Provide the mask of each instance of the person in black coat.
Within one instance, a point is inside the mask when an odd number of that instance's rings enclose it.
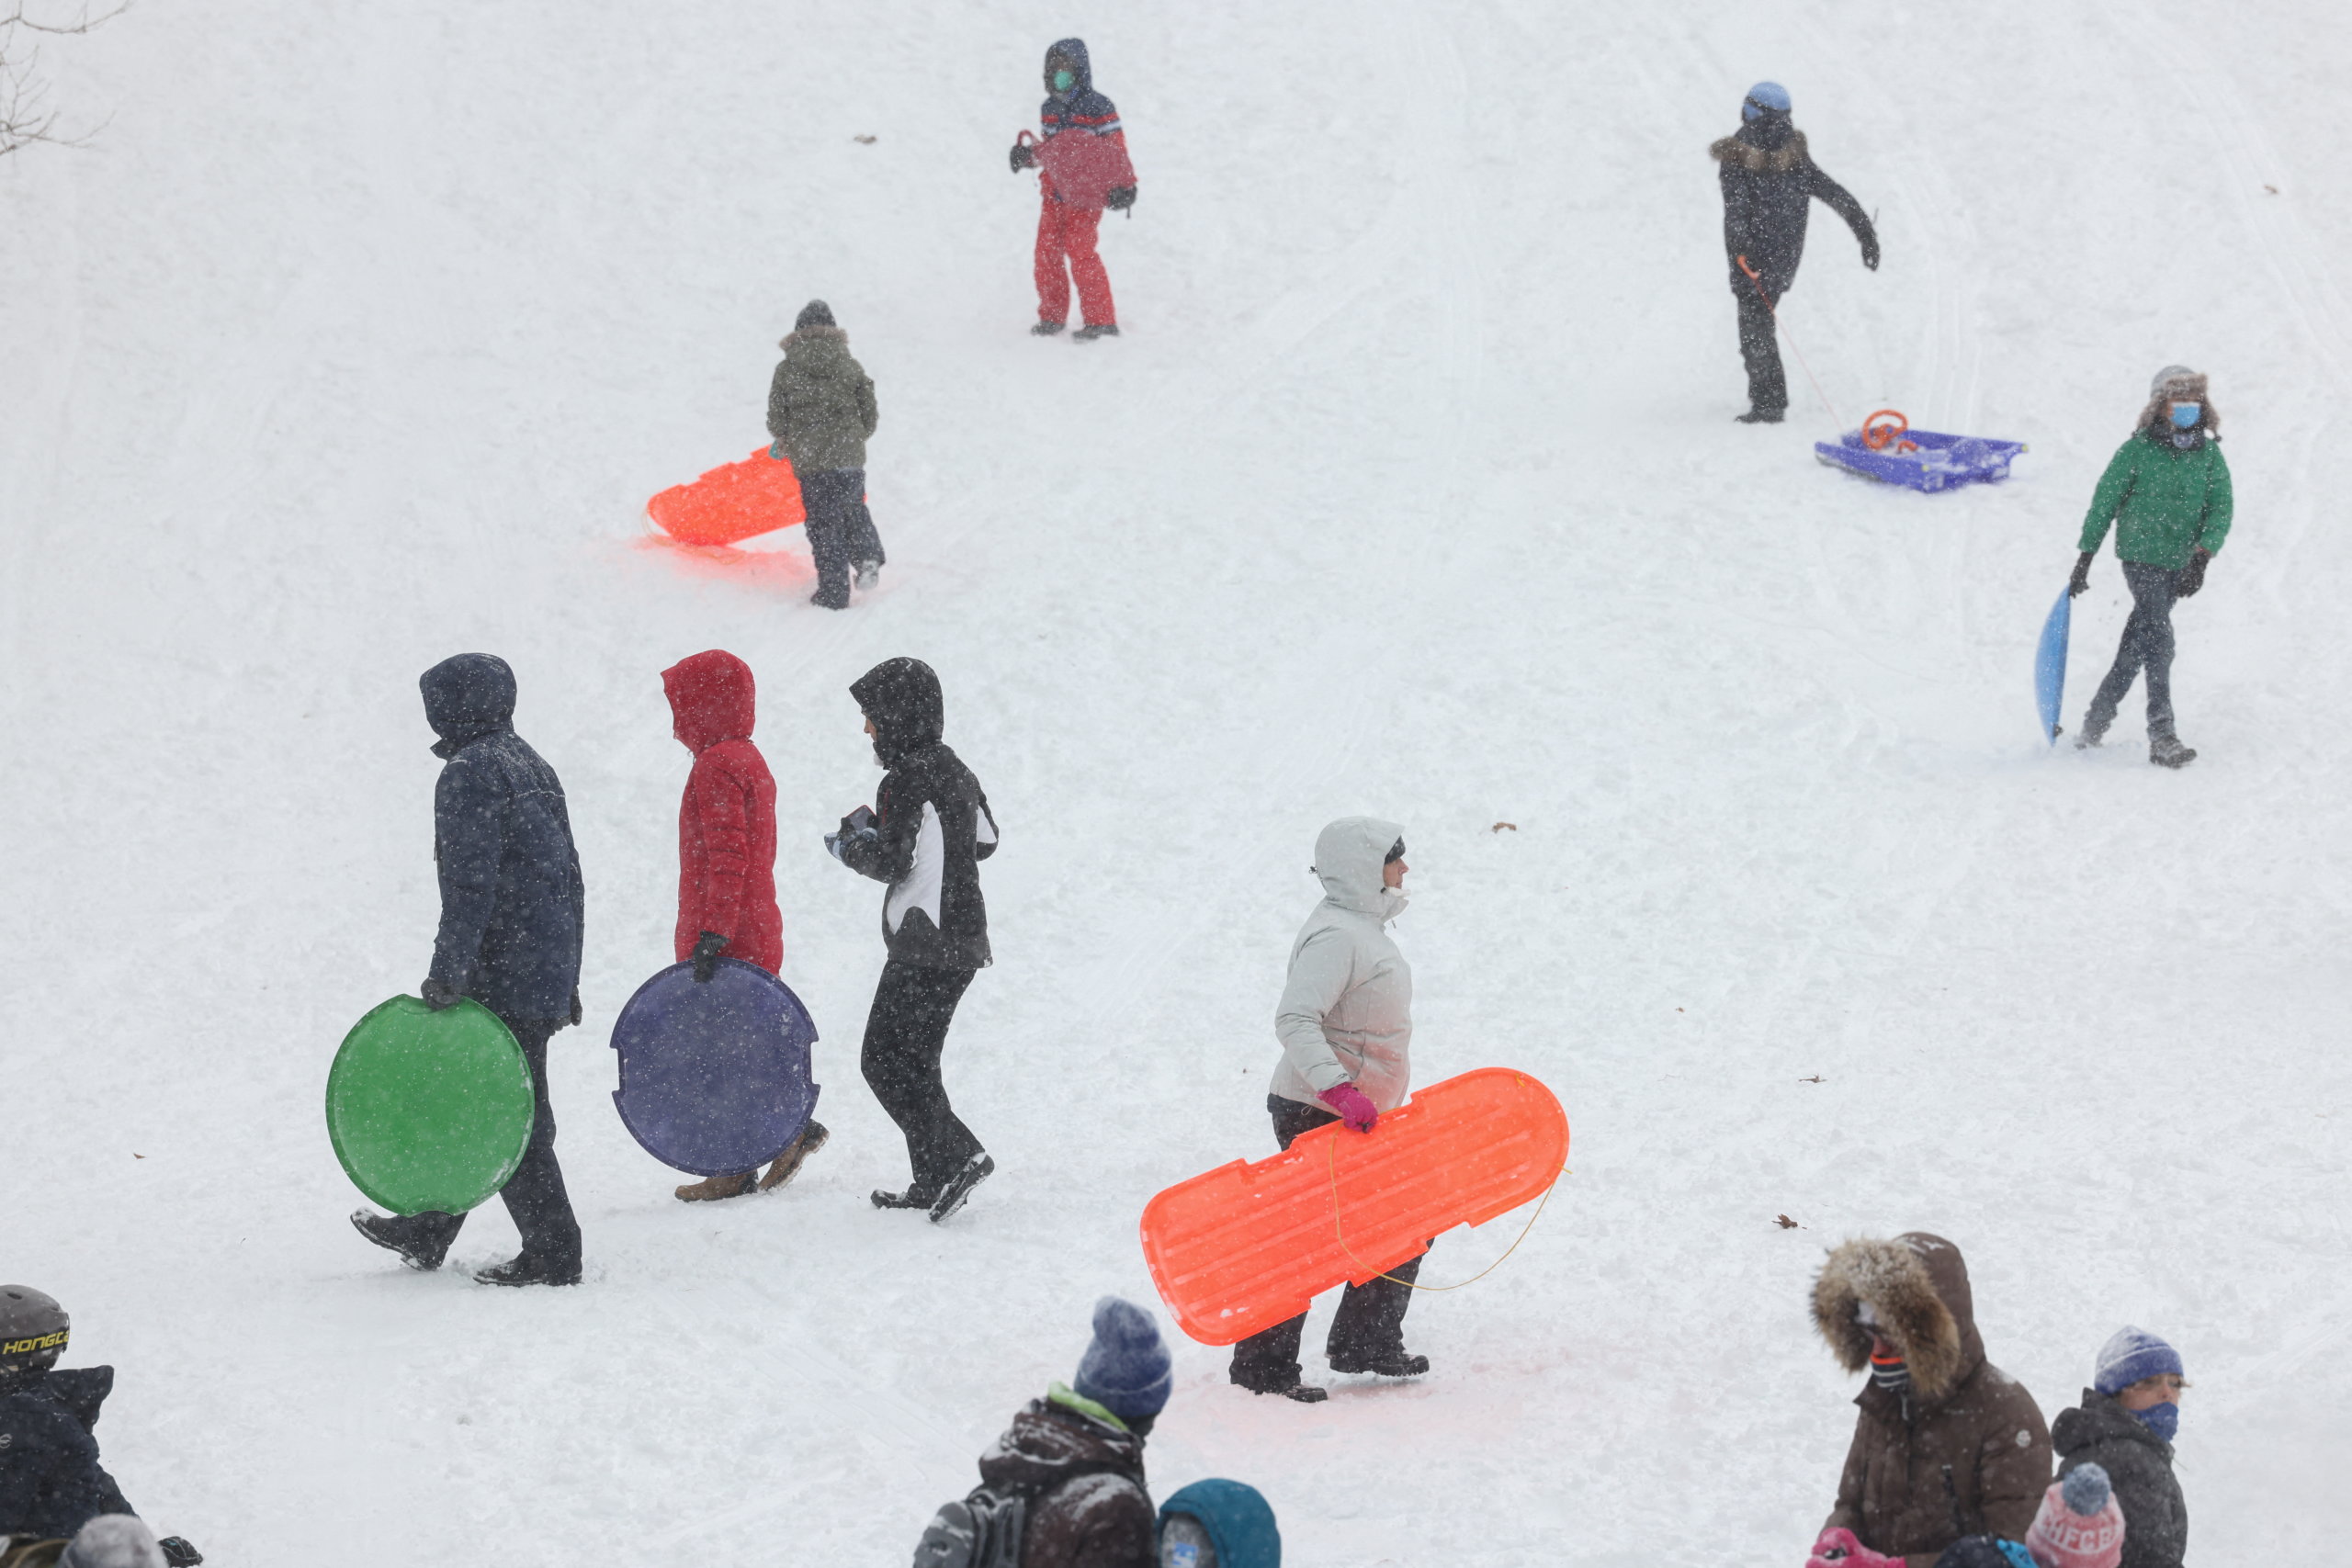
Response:
[[[469,652],[443,660],[419,680],[427,720],[440,739],[432,750],[445,761],[435,795],[435,852],[443,909],[423,999],[437,1011],[469,996],[491,1010],[513,1032],[529,1065],[537,1097],[534,1127],[523,1160],[501,1193],[523,1239],[519,1257],[475,1275],[482,1282],[504,1285],[578,1283],[582,1264],[580,1235],[553,1146],[556,1128],[548,1092],[545,1055],[549,1035],[582,1017],[577,988],[582,941],[583,887],[562,788],[553,770],[511,727],[517,689],[512,669],[495,656]],[[423,1269],[437,1269],[465,1217],[434,1212],[396,1219],[361,1211],[351,1217],[362,1235]]]
[[[1748,376],[1750,410],[1739,417],[1742,423],[1781,423],[1789,399],[1777,345],[1774,309],[1794,281],[1804,250],[1811,199],[1820,198],[1846,220],[1860,243],[1864,265],[1874,271],[1880,263],[1880,246],[1869,218],[1850,194],[1810,160],[1805,136],[1792,126],[1789,94],[1776,83],[1765,82],[1753,86],[1743,105],[1741,130],[1713,143],[1708,151],[1719,164],[1729,281],[1737,307],[1741,350]]]
[[[877,761],[887,770],[874,808],[859,807],[825,842],[850,869],[888,885],[881,923],[888,955],[870,1011],[860,1064],[868,1085],[906,1137],[914,1179],[903,1192],[875,1191],[872,1201],[881,1208],[926,1208],[935,1222],[952,1215],[995,1167],[978,1140],[952,1111],[940,1072],[944,1040],[956,1006],[978,969],[992,962],[977,863],[994,853],[999,836],[984,794],[973,774],[943,740],[944,704],[937,675],[921,660],[897,657],[872,669],[849,688],[865,716]]]
[[[2085,1390],[2080,1406],[2061,1412],[2051,1427],[2061,1477],[2091,1462],[2106,1471],[2126,1523],[2120,1568],[2182,1568],[2188,1523],[2184,1495],[2173,1470],[2173,1436],[2177,1430],[2180,1394],[2188,1386],[2178,1354],[2168,1343],[2145,1331],[2127,1326],[2110,1338],[2098,1358],[2094,1387]]]

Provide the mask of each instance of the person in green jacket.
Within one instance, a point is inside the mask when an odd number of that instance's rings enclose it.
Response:
[[[2145,669],[2151,762],[2177,770],[2198,755],[2177,739],[2168,678],[2176,644],[2170,617],[2175,601],[2200,591],[2208,564],[2227,538],[2233,513],[2232,486],[2205,375],[2176,364],[2157,373],[2137,429],[2115,454],[2099,480],[2078,542],[2080,554],[2067,590],[2071,597],[2087,590],[2089,568],[2112,523],[2117,554],[2134,603],[2114,662],[2089,705],[2076,747],[2100,746],[2135,678]]]
[[[831,610],[848,607],[854,570],[856,587],[870,591],[886,558],[865,494],[865,444],[876,428],[878,417],[873,382],[847,348],[846,333],[837,326],[829,306],[820,299],[803,307],[793,332],[779,343],[786,355],[773,373],[766,422],[774,441],[769,456],[792,462],[802,493],[807,533],[819,574],[819,587],[810,603]]]

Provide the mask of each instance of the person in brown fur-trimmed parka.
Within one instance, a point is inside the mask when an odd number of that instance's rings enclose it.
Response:
[[[1815,1326],[1849,1371],[1869,1371],[1871,1381],[1855,1401],[1860,1412],[1836,1500],[1812,1553],[1815,1568],[1933,1568],[1939,1554],[1962,1537],[1984,1533],[2020,1541],[2033,1519],[2052,1474],[2052,1445],[2038,1404],[2022,1386],[1987,1360],[1976,1326],[1965,1262],[1952,1242],[1917,1231],[1890,1239],[1849,1239],[1832,1252],[1814,1285],[1812,1307]]]

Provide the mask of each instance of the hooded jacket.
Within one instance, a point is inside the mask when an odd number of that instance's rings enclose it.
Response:
[[[2197,548],[2218,554],[2228,535],[2233,510],[2233,489],[2218,434],[2200,430],[2196,443],[2185,450],[2173,445],[2167,428],[2151,425],[2137,431],[2120,446],[2099,479],[2078,541],[2078,550],[2087,553],[2098,550],[2112,522],[2119,559],[2178,570],[2186,567]]]
[[[679,961],[689,959],[705,930],[728,939],[722,953],[777,973],[782,956],[781,924],[774,877],[776,840],[775,780],[752,738],[755,716],[755,689],[752,670],[731,652],[710,650],[692,656],[662,673],[677,739],[695,754],[679,812],[679,894],[673,953]]]
[[[878,412],[873,381],[848,350],[845,332],[836,326],[810,325],[792,332],[778,344],[786,355],[773,373],[768,402],[767,428],[785,451],[797,474],[865,468],[866,443],[878,426]]]
[[[1857,1308],[1868,1303],[1883,1337],[1902,1353],[1912,1385],[1900,1394],[1871,1382],[1854,1401],[1860,1412],[1832,1511],[1822,1528],[1848,1528],[1871,1551],[1906,1557],[1909,1568],[1932,1568],[1939,1554],[1962,1537],[1986,1533],[2020,1541],[2033,1519],[2051,1475],[2051,1440],[2041,1414],[2028,1391],[1988,1361],[1973,1316],[1973,1297],[1963,1258],[1951,1241],[1925,1233],[1907,1233],[1892,1240],[1849,1240],[1832,1252],[1814,1286],[1812,1308],[1816,1328],[1849,1372],[1868,1368],[1871,1337],[1857,1321]]]
[[[1029,1500],[1021,1559],[1023,1568],[1157,1568],[1157,1520],[1145,1483],[1142,1441],[1105,1408],[1057,1385],[1046,1399],[1030,1402],[978,1463],[983,1483],[991,1491]]]
[[[875,801],[875,832],[855,834],[845,820],[840,857],[855,872],[889,885],[883,913],[884,936],[891,959],[925,967],[977,969],[991,964],[985,908],[976,865],[997,849],[998,830],[978,780],[943,739],[944,703],[937,675],[921,660],[898,657],[876,666],[850,686],[854,699],[876,728],[875,753],[887,771]]]
[[[1111,100],[1093,87],[1089,52],[1081,39],[1061,39],[1048,50],[1048,83],[1055,56],[1067,60],[1077,81],[1067,94],[1049,94],[1041,107],[1040,119],[1043,141],[1036,154],[1045,198],[1086,210],[1102,210],[1109,190],[1137,185],[1119,117]]]
[[[2173,1445],[2156,1435],[2110,1396],[2086,1388],[2080,1406],[2062,1411],[2052,1425],[2052,1436],[2062,1478],[2085,1463],[2097,1463],[2106,1471],[2126,1523],[2119,1568],[2180,1568],[2185,1557],[2188,1518],[2184,1495],[2173,1470]]]
[[[1878,243],[1871,221],[1852,195],[1811,161],[1805,137],[1781,113],[1768,113],[1708,148],[1717,164],[1724,205],[1724,237],[1734,291],[1744,295],[1755,286],[1740,269],[1736,258],[1745,255],[1775,301],[1792,287],[1804,253],[1811,199],[1820,198],[1844,219],[1867,254],[1874,252]]]
[[[419,678],[426,716],[440,740],[432,750],[445,761],[435,795],[435,852],[442,907],[430,976],[458,994],[473,997],[505,1020],[569,1021],[581,964],[584,893],[563,792],[554,770],[511,728],[516,685],[510,667],[494,656],[469,652],[443,660]]]
[[[40,1539],[71,1538],[92,1517],[134,1512],[101,1463],[93,1428],[114,1380],[113,1367],[24,1371],[0,1381],[0,1540],[14,1533]]]
[[[1295,940],[1274,1022],[1283,1053],[1270,1087],[1279,1096],[1322,1109],[1318,1094],[1351,1081],[1384,1112],[1403,1102],[1409,1089],[1411,968],[1385,928],[1407,902],[1384,886],[1385,859],[1402,835],[1396,823],[1359,816],[1332,822],[1317,835],[1315,867],[1326,893]]]

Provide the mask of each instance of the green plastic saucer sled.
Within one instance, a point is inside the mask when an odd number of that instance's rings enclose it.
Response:
[[[462,1214],[498,1192],[515,1170],[528,1144],[536,1111],[529,1066],[511,1032],[493,1013],[469,998],[436,1013],[417,998],[399,995],[372,1010],[347,1033],[330,1069],[325,1116],[336,1156],[346,1174],[368,1199],[403,1217],[430,1210]]]

